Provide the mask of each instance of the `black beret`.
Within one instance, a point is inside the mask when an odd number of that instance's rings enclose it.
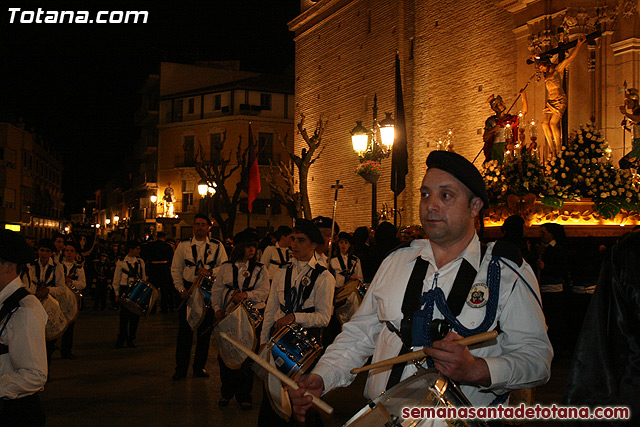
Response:
[[[126,242],[125,246],[127,250],[131,250],[141,246],[141,243],[136,240],[130,240]]]
[[[313,219],[313,223],[319,228],[326,228],[331,229],[332,227],[332,219],[327,217],[321,216],[319,216]],[[335,232],[340,232],[340,228],[337,222],[335,222],[334,231]]]
[[[301,218],[295,219],[295,224],[293,232],[299,231],[306,235],[312,242],[320,245],[324,244],[324,239],[317,225],[313,221]]]
[[[243,243],[248,244],[256,244],[258,240],[258,235],[256,229],[248,228],[236,234],[233,238],[233,244],[238,245]]]
[[[25,241],[24,237],[13,231],[4,229],[0,231],[0,260],[20,265],[25,264],[33,260],[34,254],[32,250]]]
[[[205,220],[209,226],[212,226],[212,222],[210,218],[207,215],[203,213],[198,213],[194,215],[194,222],[195,224],[195,220],[199,218]]]
[[[430,153],[426,161],[427,167],[432,168],[440,169],[452,175],[464,184],[472,193],[483,201],[485,209],[489,206],[489,202],[483,177],[475,166],[464,157],[454,152],[437,150]]]
[[[277,238],[279,238],[283,236],[288,236],[290,235],[292,231],[291,227],[285,226],[286,225],[282,225],[280,226],[279,226],[275,233],[274,233]]]
[[[38,249],[43,248],[49,249],[50,250],[55,253],[57,249],[54,244],[52,239],[47,238],[43,238],[39,241],[38,245]]]
[[[351,244],[353,244],[353,239],[351,235],[349,233],[345,232],[340,232],[338,235],[338,241],[343,240],[345,240]]]

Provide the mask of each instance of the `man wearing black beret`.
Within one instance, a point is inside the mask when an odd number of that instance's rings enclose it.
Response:
[[[427,358],[426,366],[434,367],[447,377],[461,384],[461,389],[474,406],[488,406],[506,402],[510,391],[544,384],[549,378],[553,353],[546,331],[537,281],[531,268],[509,242],[490,244],[484,253],[475,229],[475,222],[488,202],[482,176],[468,160],[453,152],[435,151],[427,159],[428,168],[420,188],[420,218],[428,239],[418,239],[390,254],[381,265],[368,290],[360,308],[326,352],[310,375],[299,380],[300,390],[290,392],[297,420],[302,421],[311,399],[302,395],[306,390],[317,395],[351,383],[355,377],[349,370],[362,366],[371,355],[376,363],[422,347]],[[373,399],[416,372],[414,364],[399,364],[370,371],[365,392],[366,397]],[[461,338],[497,329],[501,331],[499,337],[471,349],[454,341]],[[445,420],[434,420],[434,426],[446,426]]]
[[[10,230],[0,230],[0,406],[0,426],[45,426],[45,417],[37,393],[44,388],[48,376],[47,357],[45,343],[45,329],[47,315],[41,303],[24,288],[19,273],[24,265],[31,260],[32,250],[20,235]]]
[[[332,310],[332,304],[335,287],[335,279],[325,266],[320,265],[315,255],[316,247],[324,243],[323,237],[319,229],[311,220],[297,218],[292,233],[292,254],[294,258],[289,266],[278,271],[272,282],[271,288],[264,315],[260,342],[262,346],[266,345],[271,337],[277,333],[284,326],[295,323],[306,329],[309,334],[321,342],[320,330],[328,325]],[[259,416],[259,426],[270,426],[289,425],[273,410],[265,392]]]

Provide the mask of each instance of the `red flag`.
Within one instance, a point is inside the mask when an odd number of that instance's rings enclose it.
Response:
[[[249,179],[248,188],[248,211],[252,212],[254,202],[261,190],[258,160],[256,153],[256,148],[254,144],[251,128],[251,123],[249,123],[249,131],[248,142],[249,146],[248,163],[249,172],[248,175]]]

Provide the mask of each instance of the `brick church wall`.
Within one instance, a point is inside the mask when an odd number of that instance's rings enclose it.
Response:
[[[403,225],[418,223],[418,189],[425,170],[425,157],[434,148],[436,140],[452,129],[454,150],[472,160],[482,146],[482,128],[491,111],[486,101],[490,94],[502,94],[509,106],[517,95],[514,25],[510,14],[492,1],[483,0],[455,1],[364,0],[347,2],[336,0],[334,9],[325,18],[310,26],[296,28],[296,58],[295,109],[298,122],[301,112],[306,116],[305,126],[311,134],[320,116],[328,122],[324,136],[325,149],[310,171],[309,190],[313,215],[332,216],[333,192],[330,187],[339,178],[345,189],[340,192],[336,219],[347,232],[371,223],[371,186],[354,173],[360,161],[351,146],[350,131],[360,119],[367,128],[371,126],[374,93],[378,96],[378,120],[383,120],[385,111],[394,112],[394,56],[397,48],[400,55],[408,132],[410,165],[406,188],[398,199]],[[382,176],[378,184],[378,210],[385,204],[393,208],[393,194],[390,190],[391,158],[383,160]],[[300,135],[295,136],[295,150],[298,154],[306,145]],[[481,164],[482,155],[475,164]],[[519,103],[513,109],[518,112]]]

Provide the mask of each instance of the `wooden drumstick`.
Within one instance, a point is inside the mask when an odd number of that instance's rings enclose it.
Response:
[[[354,368],[350,372],[354,374],[382,367],[386,367],[400,363],[411,361],[415,359],[420,359],[426,356],[422,348],[416,351],[378,362],[358,368]],[[466,346],[483,342],[496,338],[498,336],[498,332],[494,330],[453,341],[459,344]]]
[[[230,342],[240,350],[266,370],[274,375],[282,382],[294,390],[300,389],[296,382],[280,371],[265,360],[238,341],[232,338],[226,332],[221,332],[220,336]],[[332,407],[318,397],[306,391],[305,396],[311,396],[313,404],[328,414],[332,414],[334,410]]]

